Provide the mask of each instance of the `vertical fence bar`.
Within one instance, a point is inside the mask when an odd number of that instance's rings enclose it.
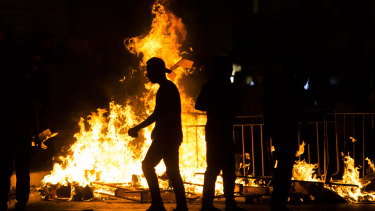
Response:
[[[321,174],[320,167],[320,154],[319,139],[319,126],[317,122],[314,124],[316,125],[316,129],[317,143],[317,149],[318,165],[318,173]]]
[[[308,146],[308,163],[311,163],[310,150],[310,144],[306,145]]]
[[[353,115],[352,128],[352,133],[354,140],[355,138],[355,116],[353,113],[352,117]],[[352,141],[353,149],[353,158],[355,161],[355,153],[356,155],[355,150],[355,141]]]
[[[329,148],[328,144],[327,129],[327,121],[324,120],[323,125],[323,135],[324,147],[323,151],[324,149],[324,154],[323,156],[324,160],[324,164],[323,173],[325,176],[325,177],[327,176],[327,172],[329,161]]]
[[[199,145],[198,136],[197,129],[198,131],[198,126],[195,126],[195,130],[196,142],[196,157],[197,169],[199,166],[199,146],[198,143]]]
[[[260,129],[261,141],[261,149],[262,165],[262,176],[266,176],[264,174],[264,153],[263,138],[263,129],[262,125],[260,125]]]
[[[342,114],[344,115],[344,142],[343,140],[344,146],[344,153],[346,153],[346,114]]]
[[[365,175],[365,114],[363,114],[362,123],[362,177],[366,176]]]
[[[255,158],[254,151],[255,153],[254,146],[254,139],[253,128],[253,124],[251,124],[251,137],[252,153],[252,163],[253,171],[252,175],[255,176]]]
[[[232,130],[232,135],[234,143],[236,143],[235,130],[235,125],[233,125]]]
[[[339,156],[339,152],[338,137],[337,120],[337,116],[338,115],[334,114],[334,120],[335,134],[336,150],[336,172],[333,174],[331,175],[333,176],[337,175],[339,172],[340,163],[339,160],[340,160]]]
[[[301,139],[300,141],[301,137],[300,139],[300,133],[301,129],[302,128],[298,127],[298,132],[296,133],[298,133],[297,135],[298,147],[301,143]],[[301,159],[301,155],[299,155],[298,158],[299,162]],[[299,151],[299,147],[298,148],[298,152]]]
[[[245,177],[246,176],[245,161],[245,148],[244,133],[244,127],[242,124],[241,128],[242,134],[241,138],[242,136],[242,157],[243,167],[242,165],[243,169],[243,173]]]
[[[188,125],[184,127],[186,128],[186,130],[185,137],[186,135],[186,139],[183,141],[189,142],[189,137],[188,133],[189,129],[190,126]],[[197,166],[198,168],[198,165]]]

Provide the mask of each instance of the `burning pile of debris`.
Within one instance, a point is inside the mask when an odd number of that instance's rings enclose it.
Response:
[[[313,193],[314,197],[324,194],[324,191],[332,191],[340,196],[345,200],[349,202],[371,202],[375,201],[375,188],[374,184],[375,180],[375,171],[374,164],[368,157],[366,159],[368,163],[367,176],[360,179],[359,167],[355,167],[355,160],[348,155],[342,155],[344,162],[344,172],[341,180],[332,180],[327,182],[322,178],[318,179],[315,171],[319,166],[316,164],[310,164],[303,160],[302,161],[296,160],[293,170],[294,192],[300,193],[304,192],[305,195]],[[305,143],[302,143],[296,156],[303,155]]]
[[[99,198],[123,198],[128,200],[149,201],[150,197],[145,179],[142,175],[141,162],[151,142],[150,136],[151,132],[150,128],[146,128],[143,134],[134,139],[127,135],[128,129],[137,124],[146,116],[150,115],[155,104],[154,97],[158,86],[146,81],[144,71],[145,61],[155,56],[161,57],[173,72],[167,76],[176,83],[181,93],[182,109],[183,113],[182,118],[184,133],[185,138],[180,149],[180,167],[188,197],[195,198],[202,192],[203,176],[206,167],[204,126],[207,117],[203,114],[196,114],[193,101],[184,91],[185,89],[180,85],[186,77],[194,71],[193,62],[183,58],[180,48],[186,36],[186,30],[181,20],[156,0],[152,10],[154,17],[149,35],[125,39],[125,45],[130,52],[140,57],[139,70],[131,70],[132,74],[121,79],[122,83],[134,82],[135,78],[142,78],[145,83],[140,85],[143,96],[139,97],[128,96],[127,100],[121,104],[110,102],[108,111],[104,109],[99,109],[91,114],[86,120],[82,118],[79,123],[80,131],[73,136],[77,140],[70,148],[66,156],[60,156],[58,162],[54,164],[52,172],[43,179],[40,191],[43,199],[62,199],[78,201]],[[334,191],[349,201],[354,202],[375,200],[374,186],[375,172],[374,164],[368,159],[369,166],[367,177],[359,179],[358,168],[354,166],[354,160],[348,156],[344,156],[345,170],[342,180],[324,184],[324,188]],[[240,195],[255,196],[270,195],[272,191],[271,178],[238,177],[235,192]],[[293,172],[293,181],[305,181],[318,183],[323,188],[323,178],[317,178],[315,174],[316,164],[309,164],[304,161],[296,161]],[[166,201],[173,200],[174,194],[169,194],[171,190],[165,174],[165,166],[163,162],[156,167],[162,192],[162,196]],[[220,176],[215,187],[217,195],[222,195],[222,183]],[[303,154],[303,145],[301,150],[298,154]],[[195,137],[194,141],[190,138]]]
[[[124,199],[133,201],[148,202],[152,199],[148,190],[148,189],[140,187],[138,179],[139,179],[139,176],[133,174],[133,182],[129,184],[115,183],[110,183],[94,182],[84,187],[76,183],[68,184],[64,185],[58,184],[54,185],[50,184],[45,185],[44,187],[40,189],[41,196],[43,200],[55,199],[71,201],[90,201],[96,199],[101,199],[105,200],[110,199]],[[164,188],[161,192],[162,197],[166,201],[174,201],[174,194],[171,194],[172,189],[168,188]]]
[[[203,128],[196,128],[195,125],[205,125],[206,116],[197,113],[193,107],[193,99],[186,94],[180,85],[188,75],[195,71],[192,61],[182,58],[180,49],[186,37],[186,31],[181,19],[177,17],[157,0],[153,6],[152,13],[154,17],[149,35],[125,39],[125,45],[130,52],[137,55],[140,59],[139,70],[130,70],[131,74],[120,80],[124,85],[136,83],[138,88],[136,97],[129,95],[124,103],[119,104],[112,101],[109,105],[109,110],[99,108],[89,116],[86,121],[83,117],[78,124],[80,129],[74,136],[76,140],[65,155],[58,157],[58,161],[54,165],[52,172],[43,179],[41,189],[42,197],[46,199],[51,198],[66,198],[72,200],[90,200],[97,194],[113,196],[118,196],[120,192],[141,192],[146,190],[147,184],[145,179],[142,175],[141,163],[151,142],[150,136],[151,132],[150,126],[135,140],[127,135],[128,129],[138,123],[147,116],[151,114],[155,104],[155,95],[158,84],[152,84],[145,78],[145,61],[155,56],[161,57],[165,62],[167,67],[174,71],[167,76],[175,82],[180,91],[182,108],[182,119],[185,137],[195,137],[195,141],[184,141],[180,149],[180,166],[182,178],[188,183],[195,184],[203,184],[203,176],[195,173],[205,171],[205,153],[204,132]],[[169,185],[164,175],[165,169],[164,162],[156,166],[156,172],[162,180],[159,184],[163,190],[170,190]],[[191,192],[201,192],[202,187],[194,185],[190,187],[187,183],[187,190]]]
[[[333,182],[325,187],[334,191],[349,202],[368,202],[375,201],[375,188],[374,184],[375,180],[375,172],[374,163],[370,159],[366,158],[369,166],[367,170],[368,173],[367,176],[360,179],[359,176],[360,175],[358,167],[355,167],[354,159],[348,155],[344,157],[344,172],[342,180]]]

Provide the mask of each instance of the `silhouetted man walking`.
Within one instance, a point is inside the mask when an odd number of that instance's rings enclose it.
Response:
[[[206,139],[206,151],[207,168],[205,174],[204,181],[202,205],[202,210],[220,210],[213,206],[216,179],[222,169],[223,174],[224,190],[224,195],[226,198],[226,210],[243,210],[237,206],[234,199],[235,173],[234,141],[233,138],[233,122],[235,115],[235,97],[234,88],[230,82],[230,77],[232,73],[232,63],[230,59],[225,57],[221,58],[217,58],[214,62],[214,76],[212,80],[207,82],[203,87],[196,101],[195,108],[202,111],[207,111],[207,116],[206,131],[205,135]]]
[[[128,131],[129,135],[136,138],[139,130],[155,122],[155,126],[152,132],[151,137],[153,141],[142,163],[142,168],[150,190],[152,200],[150,208],[147,210],[154,211],[161,211],[165,210],[160,194],[160,191],[157,176],[154,169],[163,158],[167,174],[172,183],[176,197],[177,206],[176,210],[187,210],[185,191],[179,169],[179,147],[183,138],[181,122],[181,105],[179,92],[175,84],[167,79],[165,74],[172,72],[165,68],[165,64],[163,60],[159,58],[153,57],[147,61],[147,76],[152,83],[158,83],[160,87],[156,95],[156,104],[154,112],[145,120],[141,123]]]

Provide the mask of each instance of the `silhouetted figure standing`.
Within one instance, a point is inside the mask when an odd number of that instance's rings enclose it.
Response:
[[[0,26],[0,68],[1,72],[0,79],[0,85],[2,93],[1,98],[1,110],[3,114],[0,120],[0,131],[2,135],[2,141],[0,149],[0,157],[2,164],[1,168],[3,178],[0,185],[1,197],[0,206],[0,210],[7,210],[8,195],[10,188],[10,180],[13,170],[13,165],[15,165],[17,183],[16,184],[16,210],[23,210],[28,202],[30,189],[29,162],[29,158],[31,142],[31,134],[30,130],[31,122],[31,101],[32,96],[30,90],[30,81],[22,70],[20,63],[20,57],[16,52],[11,39],[10,31],[5,26]]]
[[[147,210],[165,210],[160,194],[160,191],[157,176],[155,172],[155,168],[163,158],[166,167],[166,171],[174,189],[177,206],[176,210],[187,210],[185,191],[179,169],[179,147],[183,138],[181,122],[181,105],[179,92],[175,84],[167,79],[165,73],[170,73],[171,71],[165,68],[165,64],[163,60],[159,58],[153,57],[147,61],[147,76],[152,83],[158,83],[160,87],[156,95],[156,103],[154,112],[145,120],[141,123],[128,131],[129,135],[136,138],[139,130],[155,122],[155,126],[151,134],[152,142],[150,147],[142,163],[142,169],[147,181],[151,195],[152,200],[150,208]]]
[[[272,143],[275,148],[275,158],[276,162],[273,177],[273,191],[270,206],[272,210],[290,210],[286,205],[289,192],[291,185],[292,170],[298,145],[298,122],[302,116],[302,104],[304,100],[303,95],[303,86],[297,80],[296,76],[291,73],[280,68],[279,70],[272,72],[269,76],[265,86],[264,118],[265,130],[266,135],[272,138]]]
[[[205,131],[207,153],[206,154],[207,168],[205,174],[204,181],[202,205],[202,210],[220,210],[213,206],[216,179],[222,169],[224,186],[224,195],[226,199],[226,210],[243,210],[237,206],[234,197],[235,177],[235,158],[234,151],[233,128],[233,121],[235,117],[235,96],[234,87],[229,80],[232,73],[232,63],[229,58],[223,57],[221,58],[216,58],[214,62],[214,72],[213,79],[209,81],[203,86],[195,105],[195,109],[203,111],[207,111],[207,121]]]
[[[50,65],[51,61],[50,62],[52,56],[48,55],[48,52],[44,52],[39,50],[35,50],[32,55],[32,60],[28,66],[28,71],[31,76],[33,95],[33,113],[34,117],[33,118],[35,122],[35,128],[36,132],[34,133],[39,133],[49,128],[50,128],[50,124],[49,120],[50,116],[50,95],[51,87],[50,89],[51,77],[51,69]]]

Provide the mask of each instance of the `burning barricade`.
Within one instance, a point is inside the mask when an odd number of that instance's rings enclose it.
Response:
[[[326,182],[321,178],[317,178],[316,172],[315,172],[318,167],[317,164],[310,164],[303,160],[302,161],[296,160],[293,169],[294,192],[301,193],[311,196],[315,201],[315,199],[323,196],[325,191],[337,194],[345,200],[349,202],[370,202],[375,200],[375,189],[369,186],[375,180],[375,171],[373,162],[370,159],[366,158],[368,163],[367,176],[360,179],[359,167],[356,167],[354,159],[347,155],[342,154],[344,165],[344,169],[342,179],[338,180],[333,180]],[[303,150],[304,143],[302,143],[299,152],[297,155],[303,154]],[[341,200],[336,197],[337,200]]]
[[[150,115],[155,104],[155,94],[158,86],[146,82],[144,71],[145,61],[155,56],[159,56],[166,62],[166,66],[174,71],[167,76],[175,82],[181,93],[183,133],[185,138],[180,149],[180,169],[187,193],[193,195],[202,192],[203,176],[205,169],[205,141],[204,126],[206,122],[206,116],[202,113],[197,113],[193,107],[193,99],[185,93],[184,87],[180,86],[184,81],[194,70],[192,61],[183,58],[180,49],[186,37],[186,30],[181,20],[156,0],[152,10],[154,17],[149,34],[143,36],[126,39],[124,44],[130,52],[140,57],[139,70],[131,70],[131,75],[119,80],[124,84],[129,82],[140,84],[142,97],[129,96],[124,103],[109,102],[109,109],[98,109],[85,119],[81,118],[78,124],[80,129],[74,136],[76,140],[64,156],[60,156],[54,165],[52,172],[43,179],[40,191],[43,199],[60,198],[70,200],[91,200],[95,198],[124,198],[130,200],[146,201],[150,199],[145,179],[142,174],[141,163],[151,142],[150,136],[151,132],[149,126],[136,140],[126,135],[129,128],[137,124],[146,116]],[[375,201],[374,188],[375,171],[373,161],[367,160],[369,165],[367,177],[359,179],[358,167],[355,167],[354,160],[348,156],[344,156],[344,174],[342,180],[324,184],[323,179],[317,177],[315,172],[317,165],[298,160],[294,165],[293,174],[293,180],[319,183],[322,187],[335,192],[350,202]],[[270,195],[271,191],[269,180],[260,180],[250,177],[238,177],[236,191],[242,194]],[[172,190],[165,175],[165,167],[162,162],[156,168],[163,197],[173,200],[168,193]],[[216,185],[216,191],[218,195],[222,194],[222,182],[219,178]],[[250,164],[242,163],[243,167],[249,169]],[[299,155],[303,154],[303,145],[299,153]],[[141,78],[140,81],[134,82],[135,78]]]
[[[151,113],[155,103],[155,94],[158,86],[146,81],[145,72],[145,61],[154,56],[161,57],[173,72],[167,76],[175,82],[181,93],[183,131],[185,137],[195,137],[195,141],[184,141],[180,149],[180,168],[183,179],[188,183],[203,184],[203,177],[195,174],[195,172],[205,172],[205,155],[204,128],[190,130],[191,126],[204,125],[207,118],[203,114],[195,115],[193,99],[186,94],[179,84],[190,74],[195,70],[191,68],[194,62],[182,58],[180,49],[186,37],[186,30],[181,20],[163,6],[160,2],[156,0],[152,10],[154,17],[149,34],[142,36],[125,39],[125,45],[130,52],[137,55],[140,59],[139,70],[131,70],[131,75],[120,80],[125,86],[129,82],[140,84],[141,97],[127,96],[125,103],[110,102],[109,109],[98,109],[85,119],[81,118],[78,124],[80,129],[74,136],[76,141],[70,147],[66,155],[58,157],[58,161],[54,165],[50,175],[46,176],[42,182],[41,192],[43,198],[68,198],[72,200],[89,200],[96,194],[115,196],[117,190],[140,191],[147,190],[147,184],[142,174],[141,163],[151,142],[150,136],[151,132],[149,126],[136,140],[126,135],[129,128]],[[169,184],[164,175],[165,167],[162,162],[156,169],[163,190],[169,190]],[[193,186],[186,189],[192,192],[202,191],[200,187]]]

